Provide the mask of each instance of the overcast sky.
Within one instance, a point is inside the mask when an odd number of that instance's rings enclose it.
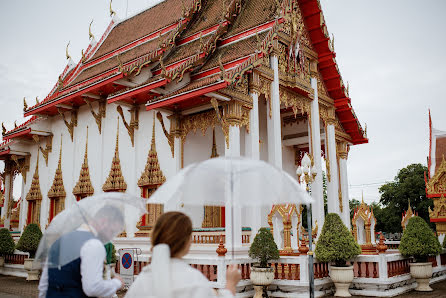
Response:
[[[337,59],[344,82],[349,82],[352,104],[361,123],[367,123],[369,143],[352,147],[349,156],[349,173],[350,197],[360,198],[363,190],[366,203],[379,199],[378,186],[384,182],[392,180],[399,169],[413,163],[425,163],[428,152],[428,109],[431,109],[433,123],[436,128],[446,130],[446,103],[445,99],[446,71],[446,40],[443,33],[446,28],[446,0],[415,1],[411,0],[320,0],[330,34],[334,34]],[[0,118],[10,130],[15,120],[23,121],[23,96],[27,98],[29,104],[33,104],[37,95],[41,100],[48,94],[66,64],[65,51],[66,44],[71,40],[69,52],[75,62],[79,61],[82,50],[88,46],[88,25],[93,18],[92,31],[98,41],[110,21],[108,0],[19,0],[11,1],[1,0],[0,5]],[[113,0],[113,8],[121,19],[159,1],[147,0],[123,0]],[[20,196],[20,187],[15,187],[15,196]]]

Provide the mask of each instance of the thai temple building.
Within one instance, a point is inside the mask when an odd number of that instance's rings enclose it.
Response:
[[[446,151],[446,131],[441,131],[434,128],[432,124],[431,115],[429,110],[429,126],[430,140],[428,164],[428,172],[425,176],[426,186],[426,193],[428,198],[433,200],[434,206],[433,210],[429,209],[429,213],[430,221],[435,223],[440,242],[442,242],[446,235],[446,163],[445,159]]]
[[[18,174],[23,177],[18,231],[30,223],[38,223],[43,230],[60,211],[85,197],[103,192],[116,191],[149,197],[164,182],[185,166],[217,156],[242,156],[267,161],[293,175],[304,153],[309,153],[318,173],[312,187],[314,199],[313,218],[321,228],[324,221],[322,190],[322,166],[328,173],[328,211],[340,214],[346,225],[350,226],[348,202],[347,163],[349,146],[368,142],[366,134],[355,114],[348,91],[336,62],[336,54],[318,1],[231,1],[167,0],[127,19],[121,19],[110,9],[111,21],[103,35],[97,40],[90,31],[90,42],[79,61],[73,61],[67,48],[67,65],[46,98],[32,103],[23,99],[23,111],[27,121],[12,128],[3,127],[3,141],[0,146],[0,157],[4,162],[4,200],[1,217],[4,227],[11,227],[13,181]],[[208,229],[226,227],[224,207],[203,206],[203,210],[183,210],[193,217],[194,227]],[[240,227],[238,245],[242,244],[242,226],[256,230],[261,226],[268,226],[268,215],[272,210],[244,210],[236,222]],[[129,238],[146,236],[163,210],[161,205],[153,206],[136,226],[127,226],[124,235]],[[298,218],[301,210],[295,206],[293,210]]]
[[[356,221],[350,221],[348,182],[348,155],[350,147],[368,142],[367,135],[355,113],[348,86],[344,81],[337,63],[333,41],[330,37],[319,0],[166,0],[127,19],[120,19],[110,6],[110,24],[98,40],[92,33],[79,61],[74,61],[66,49],[67,64],[62,73],[54,79],[54,87],[43,100],[23,100],[24,123],[2,128],[3,141],[0,145],[0,158],[3,162],[0,224],[19,233],[30,223],[37,223],[43,231],[57,214],[85,197],[106,192],[123,192],[148,198],[166,181],[187,165],[219,156],[244,157],[268,162],[296,177],[296,170],[305,154],[309,155],[316,171],[315,181],[311,184],[313,229],[311,233],[316,240],[324,223],[323,168],[327,177],[328,212],[338,213],[347,227],[365,233],[357,236],[367,245],[375,245],[373,212],[365,205],[358,210]],[[282,297],[289,292],[298,295],[308,293],[308,249],[302,225],[302,206],[285,205],[266,208],[247,208],[234,212],[234,244],[236,261],[224,256],[225,234],[231,222],[224,207],[180,208],[192,218],[194,228],[192,249],[186,260],[204,273],[216,288],[224,287],[226,266],[234,261],[240,264],[243,279],[238,290],[242,297],[252,297],[253,292],[249,277],[251,260],[248,256],[249,245],[260,227],[270,227],[283,255],[275,266],[275,280],[271,289],[271,297]],[[400,277],[410,269],[400,254],[358,256],[352,294],[383,296],[407,291],[413,282],[409,276]],[[160,214],[165,211],[163,205],[148,204],[148,212],[134,225],[127,224],[124,232],[113,241],[117,248],[138,248],[141,252],[135,262],[135,275],[150,261],[150,232]],[[332,292],[333,284],[328,276],[328,264],[315,262],[314,273],[317,297]],[[443,181],[445,176],[432,169],[446,169],[446,161],[431,158],[429,182]],[[430,219],[441,218],[443,195],[434,186],[431,197],[438,200]],[[20,203],[13,202],[13,181],[22,176]]]

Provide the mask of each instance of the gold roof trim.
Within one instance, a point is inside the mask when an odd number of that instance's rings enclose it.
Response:
[[[150,152],[149,150],[147,161],[145,168],[140,177],[138,181],[138,187],[150,186],[154,186],[163,184],[166,180],[166,179],[160,167],[159,160],[157,155],[155,139],[155,113],[153,119],[153,125],[151,145]]]
[[[63,184],[63,180],[61,164],[62,150],[62,135],[61,137],[61,142],[59,158],[58,162],[58,166],[56,170],[55,175],[52,186],[51,187],[48,193],[48,198],[62,198],[66,197],[66,194],[65,189]]]
[[[83,196],[83,195],[88,196],[93,194],[94,193],[94,189],[92,185],[89,172],[88,159],[88,126],[87,128],[87,132],[86,145],[83,164],[82,165],[79,177],[79,179],[73,190],[73,194]]]
[[[114,157],[112,161],[111,168],[107,179],[102,188],[104,192],[118,191],[125,192],[127,188],[127,185],[122,174],[119,156],[119,116],[118,118],[117,133],[116,140],[116,144]]]

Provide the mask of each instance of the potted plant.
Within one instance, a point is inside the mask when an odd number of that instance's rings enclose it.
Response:
[[[4,256],[9,254],[13,254],[15,248],[15,244],[13,239],[8,229],[6,228],[1,228],[0,231],[0,267],[4,267]]]
[[[250,247],[249,254],[250,257],[259,261],[257,265],[252,267],[251,270],[250,278],[253,283],[256,287],[256,295],[253,297],[262,297],[262,287],[267,286],[273,282],[274,278],[274,269],[267,263],[271,260],[279,259],[279,251],[272,235],[269,229],[265,228],[260,228],[252,243]]]
[[[24,252],[28,252],[31,256],[25,260],[24,266],[28,273],[27,280],[39,280],[39,269],[40,269],[37,265],[33,263],[34,259],[42,234],[40,227],[36,224],[29,224],[25,229],[18,242],[16,249]]]
[[[437,255],[441,253],[442,249],[438,239],[425,221],[425,220],[417,216],[413,216],[409,221],[404,232],[400,243],[399,250],[404,257],[413,257],[415,261],[414,263],[410,263],[410,272],[417,282],[417,286],[416,291],[432,291],[432,289],[429,285],[430,278],[432,277],[432,263],[428,261],[428,256]]]
[[[351,283],[354,277],[352,265],[347,265],[347,261],[355,257],[361,253],[361,248],[355,241],[352,235],[337,214],[333,213],[329,213],[326,217],[319,239],[316,244],[316,251],[315,249],[316,258],[321,262],[330,262],[335,264],[330,267],[330,276],[335,285],[336,289],[335,296],[343,297],[347,297],[351,296],[348,290]]]

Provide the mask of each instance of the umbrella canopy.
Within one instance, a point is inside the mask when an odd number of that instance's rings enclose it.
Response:
[[[135,224],[143,213],[146,212],[145,206],[146,200],[138,197],[123,193],[116,193],[110,192],[86,198],[74,204],[57,215],[52,221],[46,230],[40,242],[36,255],[36,261],[43,262],[47,262],[49,267],[60,267],[65,265],[78,258],[80,250],[75,248],[77,240],[72,236],[74,231],[80,228],[90,232],[104,244],[109,242],[120,233],[124,230],[126,220],[133,219]]]
[[[301,185],[287,173],[265,162],[243,158],[236,158],[220,157],[189,165],[161,186],[151,197],[149,203],[164,203],[167,209],[176,209],[184,204],[194,206],[200,205],[213,206],[225,206],[229,204],[234,207],[269,206],[279,204],[310,204],[312,199]]]

